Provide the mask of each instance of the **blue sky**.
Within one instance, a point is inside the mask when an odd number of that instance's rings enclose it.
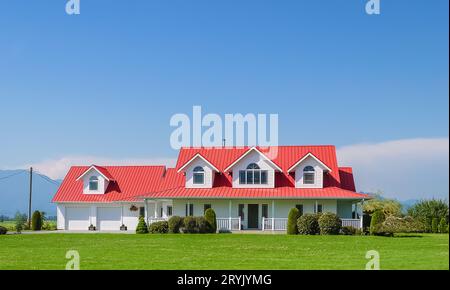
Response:
[[[193,105],[201,105],[206,113],[279,113],[280,144],[335,144],[338,148],[360,144],[383,144],[398,140],[411,140],[418,149],[416,140],[439,142],[439,147],[432,157],[440,160],[443,172],[448,174],[448,149],[441,148],[448,143],[449,94],[448,87],[448,0],[381,1],[381,15],[370,16],[365,13],[365,0],[308,1],[198,0],[131,1],[81,0],[81,15],[70,16],[65,13],[65,1],[44,1],[4,0],[0,3],[0,129],[1,134],[0,168],[13,168],[55,160],[82,160],[82,156],[104,160],[162,160],[176,157],[177,152],[170,148],[169,137],[173,129],[169,125],[170,117],[176,113],[191,113]],[[448,195],[448,177],[440,177],[433,192],[442,196]],[[381,183],[373,186],[382,189],[386,186]],[[305,121],[315,126],[301,126]]]

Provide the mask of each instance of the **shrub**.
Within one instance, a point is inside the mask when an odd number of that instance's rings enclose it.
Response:
[[[24,230],[24,225],[27,219],[26,215],[22,214],[19,212],[18,211],[15,215],[15,229],[17,233],[21,233],[22,230]]]
[[[383,235],[382,231],[381,230],[382,223],[384,222],[385,218],[384,212],[381,210],[376,210],[373,214],[371,219],[370,230],[370,235]]]
[[[433,218],[432,221],[431,229],[432,233],[438,233],[438,228],[439,222],[438,218]]]
[[[357,230],[357,229],[351,226],[345,226],[341,228],[341,233],[344,235],[355,235]]]
[[[423,223],[412,218],[413,217],[398,218],[400,217],[388,216],[379,228],[378,231],[378,235],[382,235],[391,236],[395,233],[411,233],[424,232],[425,230]]]
[[[342,225],[342,221],[341,220],[337,215],[333,213],[327,212],[328,213],[323,213],[318,220],[319,227],[321,236],[322,235],[335,235],[339,234]]]
[[[147,225],[143,216],[141,216],[140,215],[139,220],[136,230],[136,233],[139,234],[144,234],[148,233],[148,229]]]
[[[172,216],[168,221],[168,229],[169,233],[180,233],[180,230],[183,226],[183,218],[179,216]]]
[[[314,235],[319,233],[318,216],[317,214],[304,214],[304,215],[299,218],[298,217],[297,224],[299,234],[306,235]]]
[[[447,233],[447,222],[445,218],[441,218],[439,225],[439,233]]]
[[[2,235],[6,234],[8,230],[6,228],[2,226],[0,226],[0,235]]]
[[[158,221],[160,222],[155,222],[149,225],[149,232],[153,234],[159,233],[160,234],[164,234],[168,233],[169,229],[169,226],[167,221]]]
[[[32,214],[32,218],[31,229],[34,231],[40,231],[42,228],[42,219],[40,211],[34,211],[33,216]]]
[[[195,217],[196,223],[196,232],[199,233],[207,233],[211,231],[208,223],[205,217],[201,216],[199,217]]]
[[[56,224],[57,223],[46,221],[45,221],[42,226],[42,230],[45,230],[52,231],[57,229]]]
[[[217,229],[217,224],[215,211],[211,208],[208,208],[205,212],[204,216],[208,226],[208,232],[211,233],[216,233]]]
[[[289,212],[288,216],[287,225],[287,234],[290,235],[296,235],[298,232],[297,221],[300,216],[300,211],[296,208],[292,208]]]
[[[188,216],[184,218],[184,233],[195,233],[198,231],[196,218],[191,216]]]

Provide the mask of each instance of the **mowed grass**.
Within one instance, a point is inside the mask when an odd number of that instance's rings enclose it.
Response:
[[[80,269],[364,269],[367,262],[365,255],[368,250],[375,250],[379,252],[381,269],[449,269],[449,235],[426,235],[398,237],[346,236],[297,236],[262,234],[218,234],[192,235],[184,234],[152,235],[104,234],[72,234],[53,233],[49,234],[0,235],[0,269],[64,269],[68,260],[65,256],[68,250],[77,250],[80,255]]]

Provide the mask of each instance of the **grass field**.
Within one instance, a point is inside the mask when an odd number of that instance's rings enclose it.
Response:
[[[365,255],[367,250],[377,250],[380,254],[381,269],[449,269],[449,235],[424,235],[388,238],[368,236],[304,236],[237,234],[195,235],[180,234],[176,235],[138,235],[116,234],[71,234],[54,233],[50,234],[0,235],[0,269],[64,269],[67,262],[65,255],[68,250],[79,250],[81,269],[364,269],[367,262]]]

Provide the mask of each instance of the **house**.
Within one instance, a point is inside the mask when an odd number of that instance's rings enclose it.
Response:
[[[361,215],[361,205],[368,196],[356,192],[351,167],[338,167],[335,146],[282,146],[263,148],[257,147],[181,148],[175,169],[162,166],[75,166],[71,168],[54,197],[53,202],[57,204],[57,229],[74,230],[88,230],[89,226],[101,231],[135,230],[140,215],[144,216],[148,223],[167,219],[171,216],[201,216],[207,208],[213,208],[216,214],[219,229],[240,230],[252,229],[259,230],[285,230],[288,213],[292,207],[297,207],[301,213],[334,212],[342,219],[343,224],[359,228],[362,224]]]

